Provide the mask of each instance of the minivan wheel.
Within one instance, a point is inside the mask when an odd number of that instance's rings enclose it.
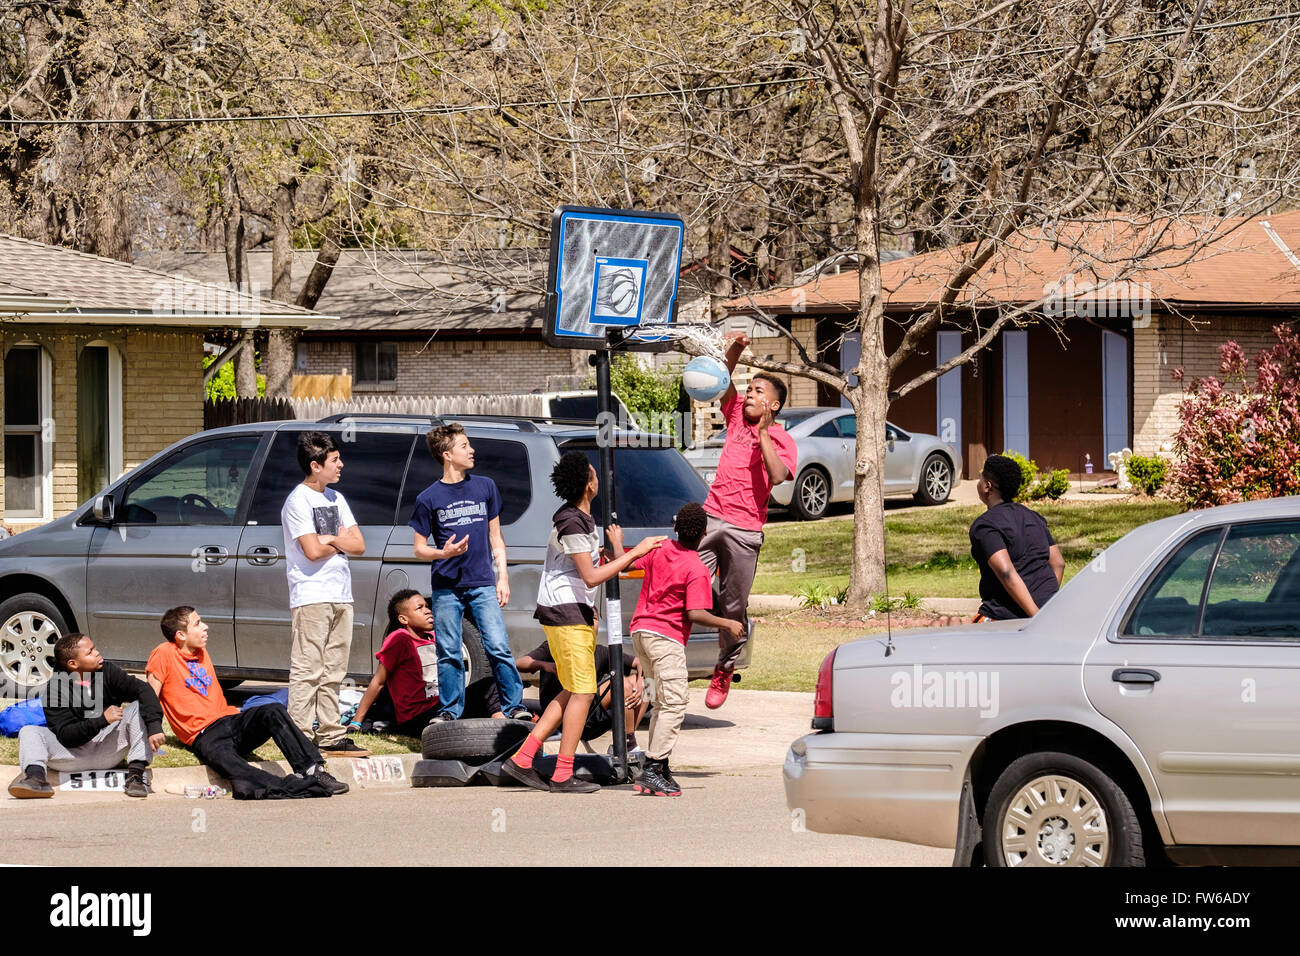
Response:
[[[915,497],[919,504],[936,505],[944,503],[950,496],[953,483],[953,469],[951,464],[943,455],[936,453],[926,458],[921,470],[920,482]]]
[[[826,475],[819,468],[811,467],[804,470],[797,478],[791,498],[790,509],[800,520],[815,520],[825,515],[830,502],[830,484]]]
[[[54,644],[68,629],[60,612],[52,602],[39,594],[24,593],[0,603],[0,679],[22,694],[46,685],[54,674]]]
[[[984,856],[990,867],[1031,866],[1088,866],[1139,867],[1144,865],[1142,828],[1127,793],[1104,771],[1081,757],[1057,752],[1040,752],[1021,757],[1008,766],[997,779],[986,803],[983,824]]]

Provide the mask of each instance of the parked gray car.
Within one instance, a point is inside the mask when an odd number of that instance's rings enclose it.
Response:
[[[810,829],[956,848],[957,862],[995,865],[1140,865],[1166,858],[1179,863],[1300,862],[1300,497],[1227,506],[1168,518],[1132,530],[1081,571],[1031,619],[902,632],[845,643],[826,659],[818,676],[813,733],[794,742],[783,765],[788,806],[802,812]]]
[[[208,649],[223,681],[287,678],[291,626],[279,512],[286,496],[302,478],[295,452],[298,435],[308,429],[330,431],[339,443],[345,468],[338,489],[346,495],[366,540],[366,553],[350,560],[355,609],[349,672],[366,680],[386,632],[386,604],[392,592],[409,587],[429,589],[429,565],[413,556],[413,532],[406,524],[417,494],[441,475],[423,441],[430,419],[339,417],[321,423],[271,422],[211,430],[183,439],[140,465],[74,513],[0,543],[0,681],[19,693],[46,683],[53,669],[53,644],[63,632],[88,631],[108,658],[139,668],[162,637],[157,623],[164,609],[180,603],[196,606],[210,627]],[[515,653],[527,652],[546,638],[532,614],[553,514],[561,504],[551,488],[549,473],[562,453],[577,448],[597,460],[596,427],[514,418],[446,416],[463,423],[476,451],[476,473],[493,477],[501,492],[512,596],[504,616]],[[673,515],[686,500],[702,501],[707,489],[674,447],[651,447],[647,436],[620,433],[615,453],[617,514],[630,545],[647,535],[670,534]],[[711,674],[717,652],[717,632],[696,628],[686,652],[692,678]],[[467,622],[464,647],[471,671],[487,665],[476,632]],[[631,576],[621,587],[625,636],[639,593],[640,581]]]
[[[797,407],[781,410],[776,420],[795,440],[797,448],[797,472],[794,481],[774,486],[770,503],[787,508],[798,518],[808,520],[823,517],[831,503],[853,500],[856,421],[853,411],[832,407]],[[932,435],[906,432],[887,422],[884,495],[914,495],[921,504],[940,504],[947,500],[959,479],[963,460],[955,447]],[[684,452],[686,458],[707,483],[712,483],[726,435],[725,428]]]

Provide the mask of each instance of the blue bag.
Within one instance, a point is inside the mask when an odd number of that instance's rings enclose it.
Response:
[[[0,733],[7,737],[16,737],[23,726],[47,726],[43,706],[39,699],[29,699],[14,704],[0,711]]]
[[[246,711],[252,708],[266,704],[275,703],[279,703],[287,707],[289,693],[287,688],[282,688],[267,695],[258,695],[248,698],[243,704],[239,710]]]

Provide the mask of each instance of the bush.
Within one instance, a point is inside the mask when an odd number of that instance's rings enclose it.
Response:
[[[1035,500],[1049,499],[1056,500],[1062,497],[1069,487],[1069,473],[1067,469],[1054,469],[1047,477],[1035,482],[1029,491],[1028,498]]]
[[[234,400],[237,396],[236,391],[234,361],[229,361],[205,384],[205,397],[207,402],[212,402],[224,399]],[[257,374],[257,397],[265,397],[266,380],[264,375]],[[214,355],[206,355],[203,359],[203,367],[205,371],[218,357]]]
[[[661,371],[654,367],[643,367],[633,354],[622,353],[614,356],[610,369],[611,389],[636,416],[646,416],[637,425],[649,431],[670,434],[676,437],[676,421],[674,414],[678,409],[681,385],[681,369],[671,368]],[[588,383],[588,387],[595,388],[595,382],[593,377]]]
[[[1165,482],[1167,466],[1164,460],[1155,456],[1135,456],[1130,457],[1126,464],[1127,474],[1132,484],[1147,495],[1153,496],[1159,492]]]
[[[1235,341],[1220,346],[1220,379],[1212,376],[1191,382],[1187,396],[1179,406],[1180,427],[1174,442],[1175,461],[1168,471],[1169,490],[1191,507],[1205,507],[1240,501],[1300,494],[1300,335],[1280,324],[1273,330],[1279,342],[1256,357],[1254,383],[1247,382],[1245,353]],[[1174,370],[1174,379],[1182,381],[1182,369]]]
[[[1014,500],[1018,502],[1029,500],[1029,492],[1038,475],[1038,468],[1035,462],[1015,451],[1009,449],[1003,451],[1002,455],[1015,461],[1021,472],[1021,487]]]

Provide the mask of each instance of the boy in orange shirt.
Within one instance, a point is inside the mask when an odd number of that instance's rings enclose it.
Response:
[[[178,606],[167,611],[159,622],[166,642],[153,649],[146,666],[146,678],[158,697],[172,731],[205,764],[230,780],[235,799],[251,799],[266,796],[345,794],[349,787],[331,776],[318,749],[296,728],[283,704],[267,704],[241,711],[227,704],[206,649],[208,628],[192,606]],[[251,765],[242,755],[250,753],[269,739],[274,740],[300,780],[278,777]]]

